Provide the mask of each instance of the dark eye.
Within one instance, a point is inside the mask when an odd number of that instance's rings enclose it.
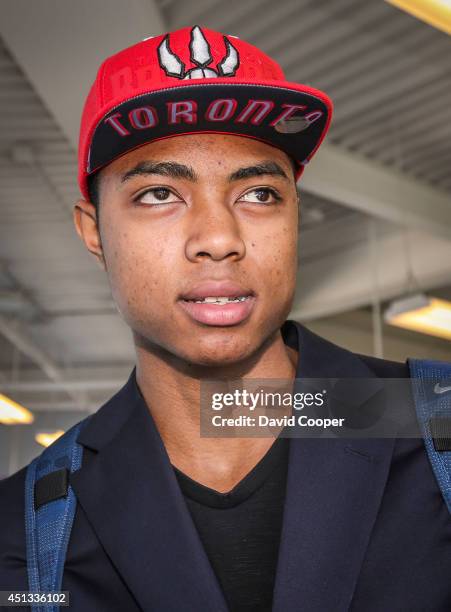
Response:
[[[153,204],[162,204],[173,203],[182,201],[179,196],[172,192],[169,188],[161,187],[154,187],[156,188],[149,189],[139,195],[135,198],[135,202],[152,205]]]
[[[268,188],[260,187],[262,188],[256,188],[244,194],[240,199],[247,202],[264,203],[262,204],[271,203],[277,201],[281,199],[275,190]]]

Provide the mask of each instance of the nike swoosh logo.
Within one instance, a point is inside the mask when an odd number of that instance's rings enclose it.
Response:
[[[441,387],[439,383],[436,383],[435,387],[434,388],[434,392],[437,394],[445,393],[446,392],[451,391],[451,386],[449,386]]]

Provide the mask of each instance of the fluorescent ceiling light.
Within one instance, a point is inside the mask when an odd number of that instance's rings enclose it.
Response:
[[[392,325],[411,330],[451,340],[451,302],[431,297],[421,294],[417,294],[393,302],[386,311],[384,315],[385,321]]]
[[[409,13],[415,17],[451,35],[451,0],[385,0],[389,3]]]
[[[5,395],[0,394],[0,423],[8,425],[15,424],[29,424],[33,422],[34,418],[33,414],[27,409],[14,401]]]
[[[49,446],[66,432],[62,430],[51,432],[41,432],[36,434],[35,439],[39,444],[45,447]]]

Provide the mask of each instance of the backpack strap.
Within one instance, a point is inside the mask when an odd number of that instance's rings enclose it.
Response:
[[[451,514],[451,363],[436,361],[413,359],[408,359],[416,411],[418,420],[430,462],[449,511]]]
[[[69,474],[81,468],[83,448],[76,440],[81,429],[90,417],[89,416],[70,429],[28,465],[25,482],[25,524],[29,591],[34,593],[43,592],[56,592],[61,590],[62,581],[66,552],[76,508],[76,499],[69,481]],[[36,604],[31,607],[32,612],[57,612],[59,608],[58,604],[42,606]]]

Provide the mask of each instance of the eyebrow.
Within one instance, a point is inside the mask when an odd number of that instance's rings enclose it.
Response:
[[[192,167],[172,161],[158,162],[144,161],[139,163],[131,169],[124,173],[121,178],[121,182],[123,183],[136,176],[159,175],[177,179],[185,179],[194,182],[199,178]],[[233,172],[228,177],[228,181],[232,182],[265,175],[275,176],[279,176],[288,180],[288,176],[280,165],[273,161],[268,160],[249,166],[240,168]]]
[[[279,176],[288,180],[288,176],[283,169],[278,163],[271,161],[263,161],[258,164],[238,169],[228,176],[229,181],[234,181],[266,175],[275,176]]]
[[[121,182],[123,183],[136,176],[157,175],[167,176],[173,178],[180,178],[192,181],[197,180],[197,176],[193,169],[186,165],[171,161],[163,162],[144,161],[139,163],[121,176]]]

